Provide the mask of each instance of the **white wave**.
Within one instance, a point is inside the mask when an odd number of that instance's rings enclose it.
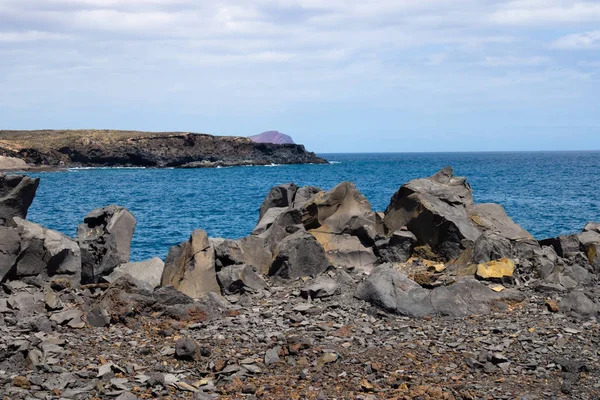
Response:
[[[69,171],[75,172],[81,170],[99,170],[128,169],[146,169],[146,167],[70,167],[66,169]]]
[[[343,162],[339,161],[330,161],[327,163],[332,164],[340,164]]]

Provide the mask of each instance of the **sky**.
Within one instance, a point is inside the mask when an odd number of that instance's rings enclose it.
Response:
[[[600,0],[221,0],[0,0],[0,129],[118,129],[201,132],[222,135],[248,136],[269,130],[280,130],[316,152],[490,151],[499,150],[600,150]]]

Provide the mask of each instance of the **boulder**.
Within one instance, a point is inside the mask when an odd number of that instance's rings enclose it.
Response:
[[[91,211],[84,219],[83,223],[79,225],[77,232],[77,240],[81,249],[82,263],[82,283],[98,283],[102,277],[110,274],[116,267],[129,261],[131,243],[136,224],[134,216],[125,208],[113,205]]]
[[[4,228],[0,230],[0,258],[8,263],[0,265],[0,281],[8,278],[19,279],[30,276],[38,276],[46,280],[51,279],[66,278],[70,281],[72,286],[78,286],[80,281],[81,265],[81,253],[77,243],[65,235],[20,218],[13,217],[14,228]]]
[[[513,276],[515,269],[515,264],[513,260],[506,258],[502,258],[502,259],[490,261],[486,263],[479,264],[477,268],[476,275],[479,279],[494,280],[500,280],[504,278],[510,278]]]
[[[301,294],[305,299],[312,298],[310,299],[329,297],[339,293],[340,289],[340,285],[333,279],[327,276],[319,276],[314,280],[301,289]]]
[[[39,178],[32,178],[22,175],[6,175],[0,173],[0,225],[10,225],[12,217],[26,218],[28,210],[35,196],[39,183]]]
[[[329,269],[331,265],[322,247],[313,236],[303,231],[299,231],[288,236],[279,243],[275,252],[275,256],[269,272],[270,275],[283,279],[295,279],[306,276],[315,276]]]
[[[149,288],[153,289],[160,286],[162,274],[164,269],[164,263],[160,258],[156,257],[149,260],[138,262],[133,262],[119,265],[108,275],[102,278],[107,282],[112,282],[124,275],[128,275],[139,281],[143,282],[149,285]]]
[[[286,208],[291,206],[293,202],[298,186],[292,183],[281,185],[271,188],[260,208],[259,221],[262,219],[269,209],[274,208]]]
[[[388,232],[393,232],[405,226],[414,233],[420,245],[428,245],[437,253],[448,260],[458,257],[465,248],[463,240],[474,242],[481,233],[470,220],[467,211],[467,207],[473,204],[472,190],[464,177],[455,177],[451,168],[447,167],[441,171],[429,178],[414,180],[402,186],[393,196],[390,203],[385,212],[384,222]]]
[[[267,286],[263,279],[259,276],[254,268],[248,265],[231,265],[221,270],[217,273],[217,277],[222,289],[223,294],[229,295],[247,291],[258,291],[263,289]]]
[[[567,313],[574,314],[581,317],[594,317],[598,315],[598,311],[600,310],[599,305],[592,300],[583,292],[577,291],[572,291],[559,302],[559,307],[562,312]]]
[[[359,284],[355,296],[360,299],[371,303],[389,312],[412,317],[422,317],[432,315],[439,315],[459,317],[475,314],[488,314],[495,303],[507,301],[521,301],[525,298],[518,291],[508,290],[496,292],[472,278],[465,278],[460,280],[452,285],[439,287],[431,290],[425,289],[389,264],[385,264],[375,268],[369,278]]]
[[[533,237],[508,216],[502,206],[495,204],[474,204],[471,189],[465,178],[455,177],[451,168],[447,167],[430,178],[414,180],[402,186],[394,195],[385,213],[384,222],[388,233],[405,226],[416,236],[418,246],[428,245],[436,255],[448,262],[461,258],[460,266],[464,268],[470,263],[486,262],[500,253],[504,256],[514,256],[512,249],[514,242],[521,241],[535,242]],[[483,242],[476,244],[481,235],[487,235]]]
[[[375,251],[380,262],[383,263],[402,263],[407,261],[411,257],[414,246],[417,240],[414,234],[407,230],[397,230],[390,237],[380,240],[375,243]]]
[[[212,292],[220,294],[220,287],[217,281],[215,265],[215,253],[214,248],[205,231],[201,230],[194,230],[191,235],[189,240],[171,248],[167,257],[161,281],[162,286],[172,286],[181,292],[192,298],[198,298],[207,293]]]
[[[126,320],[142,313],[145,308],[152,306],[155,302],[150,291],[140,288],[133,278],[125,274],[110,284],[96,303],[92,305],[89,313],[91,316],[88,322],[94,326],[105,326],[107,320],[115,322],[126,322]]]

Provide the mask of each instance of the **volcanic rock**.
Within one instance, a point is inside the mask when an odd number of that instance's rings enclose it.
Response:
[[[286,208],[291,206],[294,200],[295,195],[299,187],[293,183],[289,183],[271,188],[260,208],[259,221],[263,218],[267,211],[272,208]]]
[[[156,257],[149,260],[138,262],[133,262],[119,265],[108,275],[103,277],[104,280],[110,283],[124,275],[129,275],[137,280],[148,284],[151,289],[153,289],[160,286],[164,267],[164,262],[160,258]]]
[[[315,276],[326,271],[331,265],[322,247],[312,235],[302,231],[299,231],[286,237],[277,247],[274,260],[269,272],[270,275],[283,279],[294,279],[306,276]]]
[[[469,218],[466,207],[473,204],[472,190],[464,177],[455,177],[451,168],[447,167],[429,178],[414,180],[402,186],[393,196],[389,205],[386,210],[384,221],[388,231],[393,232],[405,226],[416,236],[419,243],[428,245],[437,253],[448,259],[457,258],[464,249],[461,241],[466,240],[474,242],[481,233],[473,224]]]
[[[210,241],[205,231],[201,230],[196,230],[192,232],[189,240],[171,248],[167,257],[161,281],[162,286],[172,286],[181,292],[193,298],[199,298],[204,294],[211,292],[220,293],[220,287],[217,281],[215,265],[215,253],[213,245]]]
[[[220,239],[212,239],[215,250],[216,261],[216,266],[218,270],[231,265],[240,265],[245,264],[253,267],[262,274],[266,275],[272,262],[272,254],[269,248],[267,241],[264,237],[260,237],[256,235],[252,235],[238,240]]]
[[[515,269],[515,265],[514,261],[506,258],[497,260],[491,261],[484,263],[478,265],[476,274],[478,278],[491,280],[492,279],[499,279],[512,277]]]
[[[320,276],[301,289],[301,293],[304,298],[312,298],[310,299],[329,297],[334,295],[340,291],[340,285],[336,281],[329,277],[325,276]]]
[[[134,216],[125,208],[113,205],[91,211],[84,219],[83,223],[79,225],[77,232],[77,240],[81,249],[82,265],[81,279],[84,284],[99,282],[103,276],[108,275],[119,265],[129,262],[130,250],[131,243],[136,223]]]
[[[407,261],[411,256],[417,239],[413,233],[407,230],[400,230],[393,232],[391,236],[387,238],[379,240],[375,243],[375,251],[381,263],[402,263]]]
[[[464,316],[472,314],[489,314],[491,305],[505,300],[522,301],[524,297],[518,292],[511,290],[495,292],[486,286],[471,278],[463,278],[452,285],[439,287],[432,290],[425,289],[389,264],[385,264],[375,268],[370,277],[359,285],[356,292],[356,297],[369,302],[388,311],[407,316],[420,317],[431,315]]]
[[[224,268],[217,273],[217,277],[222,289],[223,294],[234,294],[248,290],[253,291],[258,291],[265,288],[266,284],[262,278],[257,273],[253,266],[243,265],[232,265]]]
[[[8,278],[17,279],[28,277],[39,276],[45,280],[61,278],[67,278],[75,286],[79,285],[81,266],[81,256],[79,246],[73,240],[58,232],[50,230],[15,216],[12,223],[16,226],[12,228],[0,228],[0,260],[4,260],[0,268],[0,281]]]

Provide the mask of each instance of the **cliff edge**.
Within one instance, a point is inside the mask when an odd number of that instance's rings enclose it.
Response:
[[[323,163],[327,161],[306,150],[303,145],[289,144],[255,143],[250,138],[220,136],[183,132],[150,132],[103,130],[39,130],[37,131],[0,131],[0,154],[21,159],[30,164],[56,166],[114,166],[175,167],[188,168],[251,165]]]

